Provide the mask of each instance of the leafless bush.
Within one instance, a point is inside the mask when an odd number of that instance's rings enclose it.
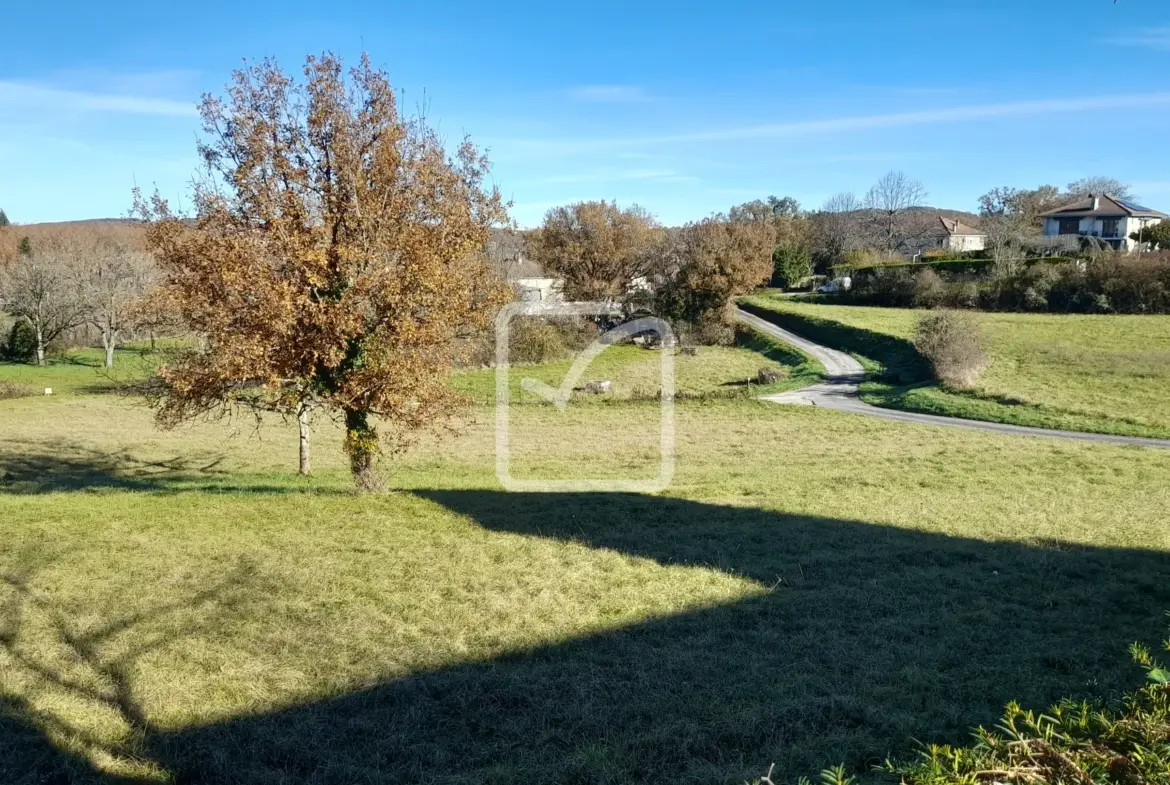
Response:
[[[919,352],[931,362],[936,376],[944,385],[956,388],[966,388],[972,386],[981,371],[986,367],[987,361],[980,325],[972,315],[956,311],[940,311],[923,316],[918,322],[915,330],[914,343]]]
[[[37,394],[36,390],[31,386],[18,382],[0,379],[0,400],[32,396]]]
[[[948,287],[939,274],[929,267],[919,271],[915,278],[914,303],[916,307],[935,308],[942,304],[948,295]]]
[[[596,338],[598,330],[594,323],[584,319],[568,317],[555,319],[520,317],[512,322],[510,332],[509,361],[515,363],[542,363],[565,359],[572,353],[583,349]]]
[[[673,325],[679,342],[684,345],[721,346],[730,346],[734,344],[735,336],[735,326],[724,319],[714,316],[693,322],[678,322]]]

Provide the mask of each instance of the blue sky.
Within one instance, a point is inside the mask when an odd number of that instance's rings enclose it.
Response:
[[[933,205],[974,210],[978,195],[997,185],[1063,184],[1092,173],[1130,181],[1144,203],[1170,211],[1170,11],[1165,0],[935,0],[814,0],[749,4],[388,2],[158,4],[139,1],[103,4],[66,0],[52,4],[14,3],[5,9],[5,42],[0,48],[0,205],[17,223],[122,215],[135,182],[179,201],[195,168],[196,100],[203,91],[218,92],[241,59],[274,56],[288,69],[298,68],[305,54],[331,50],[353,59],[364,49],[454,143],[466,132],[491,151],[495,177],[521,225],[535,225],[552,205],[597,197],[639,203],[673,225],[767,194],[792,195],[811,208],[839,190],[862,192],[885,171],[898,168],[924,182]]]

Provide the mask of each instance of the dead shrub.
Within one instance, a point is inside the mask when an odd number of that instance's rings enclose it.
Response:
[[[956,311],[940,311],[920,317],[915,330],[914,343],[919,352],[930,361],[936,377],[946,386],[957,388],[967,388],[973,385],[978,376],[987,365],[987,356],[983,344],[982,330],[977,320],[969,314]]]
[[[560,317],[551,319],[524,316],[514,319],[510,326],[509,361],[518,364],[543,363],[565,359],[589,345],[597,336],[598,328],[592,321],[574,317]]]
[[[9,380],[0,380],[0,400],[12,399],[36,395],[37,391],[32,387],[26,384]]]
[[[678,342],[690,346],[733,346],[735,339],[735,327],[734,322],[712,315],[695,322],[676,322],[673,326]]]
[[[931,268],[926,268],[919,271],[915,278],[915,286],[913,298],[915,307],[926,308],[934,308],[940,306],[948,295],[948,287],[939,274]]]

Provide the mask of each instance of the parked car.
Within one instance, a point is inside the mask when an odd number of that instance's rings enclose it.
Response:
[[[851,277],[843,277],[834,279],[816,289],[817,293],[824,293],[829,294],[849,291],[851,287]]]

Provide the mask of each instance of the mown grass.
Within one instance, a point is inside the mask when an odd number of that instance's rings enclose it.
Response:
[[[1170,602],[1169,453],[937,429],[744,400],[689,402],[678,407],[678,472],[665,494],[504,494],[494,479],[491,411],[474,409],[455,439],[427,440],[388,467],[394,494],[353,496],[334,427],[319,422],[315,438],[316,477],[295,478],[295,429],[272,421],[259,434],[211,425],[160,434],[145,410],[113,395],[0,402],[0,781],[7,783],[148,781],[276,783],[744,782],[777,763],[777,782],[842,760],[857,773],[922,739],[960,741],[971,723],[992,721],[1010,698],[1041,707],[1062,696],[1106,695],[1139,677],[1116,664],[1131,639],[1155,640]],[[615,464],[639,466],[654,458],[633,421],[656,408],[647,402],[607,406],[515,407],[512,424],[534,444],[515,459],[524,471],[586,475]]]
[[[863,386],[863,398],[878,405],[907,410],[1030,426],[1134,436],[1170,437],[1170,399],[1165,392],[1170,382],[1170,316],[1077,315],[980,313],[978,317],[985,335],[990,363],[971,391],[947,390],[933,384],[902,385],[882,379]],[[805,320],[815,328],[818,322],[835,323],[864,336],[888,336],[887,346],[906,354],[916,321],[923,311],[804,303],[763,295],[748,300],[757,306],[773,309],[792,319]],[[883,351],[880,343],[870,339],[846,350],[875,349],[869,356]]]
[[[748,398],[809,385],[819,379],[822,371],[819,364],[787,346],[748,328],[739,328],[735,347],[707,346],[694,347],[694,356],[672,349],[675,393],[681,398]],[[607,401],[653,400],[660,394],[662,380],[662,352],[627,344],[609,347],[593,361],[581,382],[607,380],[613,383],[613,393],[593,396],[578,390],[573,396],[580,400]],[[509,377],[509,400],[518,403],[541,402],[542,398],[521,386],[523,378],[531,378],[549,385],[559,385],[572,366],[574,357],[562,361],[515,367]],[[496,391],[495,368],[462,371],[454,376],[455,388],[479,402],[493,402]],[[784,378],[780,381],[764,385],[755,382],[759,372],[764,368],[780,370]]]
[[[0,361],[0,379],[25,384],[42,394],[49,387],[53,394],[67,396],[88,395],[113,391],[124,381],[141,377],[155,368],[162,354],[150,351],[148,344],[136,345],[116,350],[114,368],[104,368],[104,350],[89,348],[77,348],[50,355],[44,367],[29,363]]]

